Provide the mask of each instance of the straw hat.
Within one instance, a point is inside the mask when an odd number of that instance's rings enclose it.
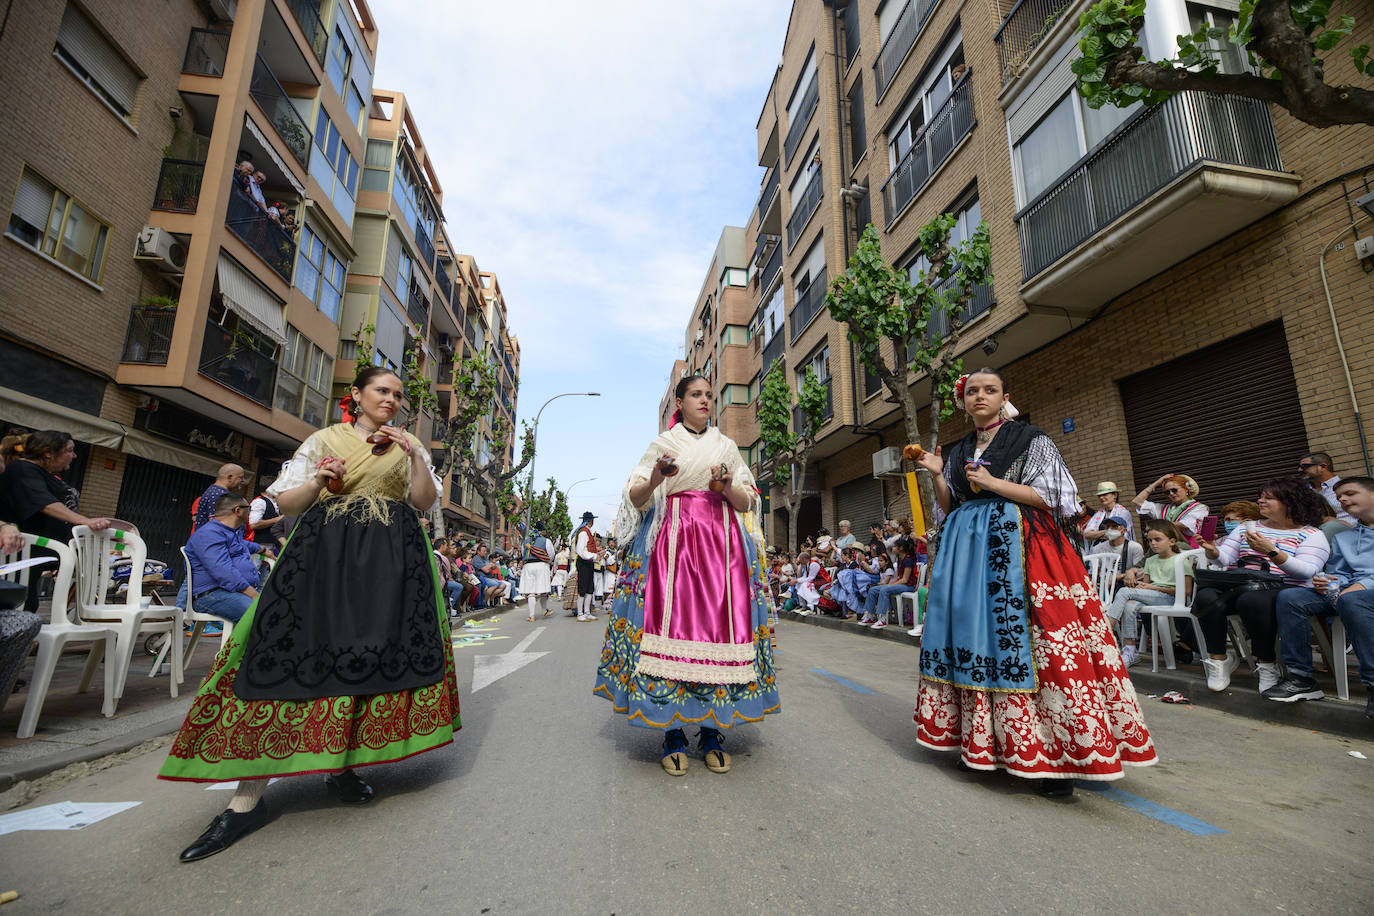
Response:
[[[1115,493],[1119,494],[1119,488],[1114,482],[1108,481],[1104,481],[1099,483],[1096,491],[1096,495],[1102,495],[1106,493]]]

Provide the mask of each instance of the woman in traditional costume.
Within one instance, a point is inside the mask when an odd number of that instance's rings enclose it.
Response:
[[[457,685],[447,617],[431,546],[416,513],[436,503],[439,485],[421,442],[389,423],[396,415],[402,396],[401,381],[389,370],[370,366],[360,373],[352,390],[349,421],[314,433],[302,444],[269,491],[286,513],[301,516],[267,582],[212,665],[162,768],[159,778],[197,782],[240,781],[230,805],[180,857],[191,862],[218,853],[268,819],[262,795],[270,777],[323,772],[330,788],[346,804],[366,804],[374,793],[353,768],[398,760],[451,743],[460,724]]]
[[[1035,426],[1016,421],[1000,371],[983,369],[961,379],[955,391],[977,428],[942,457],[940,451],[921,453],[917,462],[934,474],[938,506],[946,513],[930,578],[915,716],[918,743],[937,751],[959,750],[961,767],[982,770],[1003,768],[1014,775],[1038,779],[1042,795],[1072,795],[1073,779],[1110,780],[1121,778],[1123,764],[1151,765],[1157,758],[1132,686],[1085,567],[1061,525],[1077,511],[1076,484],[1051,438]]]
[[[742,722],[757,722],[780,709],[770,644],[767,578],[761,559],[763,552],[743,519],[760,505],[751,474],[742,462],[737,445],[709,423],[713,395],[708,381],[696,374],[680,381],[675,390],[677,409],[672,426],[655,439],[629,477],[613,532],[620,543],[628,545],[614,595],[594,691],[611,701],[615,712],[626,716],[632,725],[666,731],[661,764],[670,775],[685,775],[688,764],[685,724],[700,724],[699,751],[711,772],[726,773],[732,765],[720,732]]]

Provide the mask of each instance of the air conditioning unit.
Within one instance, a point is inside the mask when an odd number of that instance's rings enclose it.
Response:
[[[454,340],[452,336],[448,334],[440,333],[438,336],[438,344],[440,349],[452,352],[454,348]]]
[[[899,447],[893,446],[879,450],[872,455],[873,477],[878,478],[898,476],[903,475],[902,458],[902,451]]]
[[[160,268],[179,274],[184,273],[187,257],[187,246],[171,233],[158,227],[144,226],[137,238],[134,259],[155,262]]]
[[[695,336],[695,345],[699,345],[703,342],[704,338],[704,329],[697,329]]]

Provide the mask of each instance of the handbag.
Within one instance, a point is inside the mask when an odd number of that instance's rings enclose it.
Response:
[[[1230,606],[1240,594],[1249,591],[1275,591],[1288,586],[1281,575],[1273,572],[1267,559],[1250,555],[1239,558],[1235,568],[1226,570],[1199,568],[1193,569],[1194,589],[1213,589],[1220,593],[1212,602],[1199,608],[1195,606],[1192,611],[1195,616],[1203,616],[1217,607]]]

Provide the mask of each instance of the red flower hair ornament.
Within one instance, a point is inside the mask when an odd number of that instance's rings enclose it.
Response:
[[[969,376],[967,373],[959,377],[956,382],[954,388],[954,392],[957,399],[963,401],[966,382]]]

